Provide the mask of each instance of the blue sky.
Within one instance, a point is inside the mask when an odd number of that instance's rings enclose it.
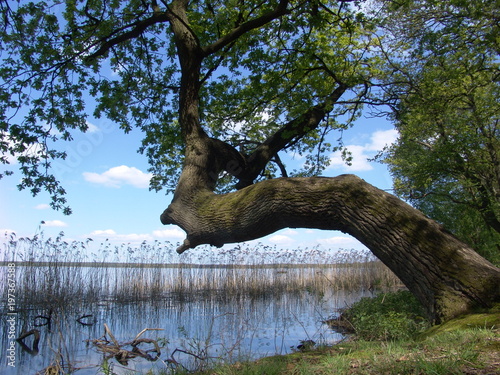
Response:
[[[106,120],[89,121],[89,132],[76,134],[73,141],[59,143],[68,153],[67,160],[54,163],[55,173],[67,191],[67,198],[73,211],[69,217],[49,208],[49,196],[43,193],[33,199],[28,191],[18,191],[16,186],[20,178],[19,172],[0,180],[0,233],[14,231],[18,237],[31,236],[42,231],[45,237],[54,237],[63,230],[67,241],[75,240],[82,241],[91,237],[95,243],[100,243],[106,239],[115,244],[128,243],[134,245],[145,241],[169,241],[176,243],[184,239],[184,232],[177,226],[163,226],[158,217],[171,201],[171,195],[148,191],[147,159],[136,152],[143,136],[137,131],[126,135],[114,124]],[[385,166],[367,160],[396,138],[396,133],[392,126],[382,118],[360,118],[354,128],[344,132],[343,141],[354,157],[352,166],[345,165],[338,154],[331,154],[331,165],[324,173],[327,177],[346,173],[354,173],[380,189],[392,189],[391,178]],[[319,245],[326,248],[364,249],[363,245],[351,237],[340,232],[298,229],[285,229],[256,241],[285,248],[301,248]],[[296,159],[290,162],[300,165],[304,160]]]

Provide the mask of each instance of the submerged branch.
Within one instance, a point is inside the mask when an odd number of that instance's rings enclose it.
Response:
[[[133,358],[140,357],[150,361],[156,361],[161,356],[161,350],[156,340],[144,338],[139,338],[143,333],[149,330],[164,330],[159,328],[146,328],[139,333],[132,342],[128,342],[120,344],[116,339],[107,324],[105,322],[104,325],[105,331],[112,341],[112,344],[106,339],[96,339],[91,341],[98,350],[108,355],[108,357],[114,357],[120,364],[127,365],[128,360]],[[149,350],[143,350],[137,347],[142,343],[151,344],[153,345],[153,349]],[[149,353],[152,352],[156,353],[156,357],[152,357]],[[126,346],[131,346],[132,350],[125,349]]]

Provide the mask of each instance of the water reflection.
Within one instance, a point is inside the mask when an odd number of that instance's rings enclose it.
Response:
[[[227,361],[258,358],[269,355],[288,353],[303,340],[313,340],[318,343],[334,343],[343,337],[321,323],[339,308],[360,298],[362,294],[340,292],[330,295],[318,296],[304,292],[300,293],[287,293],[271,298],[201,298],[180,302],[172,296],[151,302],[119,303],[104,301],[92,304],[76,304],[51,312],[41,309],[29,309],[18,312],[16,319],[16,338],[22,333],[35,329],[39,331],[38,353],[33,350],[35,334],[25,337],[23,344],[30,350],[23,350],[20,344],[16,343],[16,367],[12,368],[2,363],[2,373],[7,375],[22,374],[33,374],[56,362],[66,369],[78,369],[78,375],[94,374],[108,355],[98,351],[91,341],[104,336],[104,324],[107,324],[117,341],[121,343],[131,342],[144,328],[158,328],[162,330],[148,331],[141,336],[156,340],[163,345],[159,361],[152,362],[139,358],[128,361],[127,369],[114,360],[108,360],[116,374],[128,373],[131,369],[145,372],[150,369],[164,369],[168,363],[178,362],[189,369],[198,365],[201,357],[207,363],[222,358]],[[8,343],[7,330],[2,330],[2,353],[6,352]],[[2,326],[7,327],[6,315],[2,314]],[[42,324],[46,319],[50,315],[50,324]]]

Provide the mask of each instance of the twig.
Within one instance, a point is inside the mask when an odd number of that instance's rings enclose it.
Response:
[[[173,355],[177,352],[180,352],[195,357],[195,358],[203,361],[207,359],[206,357],[201,357],[191,352],[184,350],[176,348],[172,353],[171,356],[172,359],[174,359]],[[177,362],[176,360],[175,362]]]
[[[136,342],[143,333],[149,330],[154,331],[164,330],[160,328],[146,328],[144,329],[138,334],[137,335],[133,341],[134,342]]]
[[[132,342],[127,342],[120,345],[107,325],[108,324],[104,324],[105,332],[104,341],[100,339],[92,340],[92,342],[98,349],[112,357],[113,357],[121,364],[126,366],[128,359],[134,358],[139,356],[149,361],[156,361],[161,356],[161,350],[156,340],[145,338],[139,338],[143,333],[149,330],[153,330],[157,331],[163,329],[155,328],[146,328],[139,333]],[[137,347],[142,343],[154,344],[154,349],[146,350],[142,350]],[[129,345],[132,346],[132,351],[122,348]],[[155,352],[156,356],[154,357],[149,354],[149,352]],[[106,338],[107,334],[113,343],[110,343]]]
[[[120,346],[116,339],[109,328],[106,323],[104,323],[104,327],[107,334],[108,334],[115,345],[115,346],[119,348]]]

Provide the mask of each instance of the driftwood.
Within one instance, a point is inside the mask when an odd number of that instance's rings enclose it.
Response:
[[[121,365],[127,365],[129,360],[138,357],[143,358],[149,361],[155,361],[161,356],[161,351],[157,341],[152,339],[144,338],[140,338],[142,334],[148,331],[163,330],[159,328],[147,328],[142,330],[132,341],[119,344],[107,324],[104,324],[105,334],[101,338],[89,341],[100,351],[105,354],[107,359],[114,357]],[[153,349],[145,350],[139,348],[140,344],[153,344]],[[149,353],[155,353],[154,357]],[[127,349],[126,347],[131,347],[131,349]]]

